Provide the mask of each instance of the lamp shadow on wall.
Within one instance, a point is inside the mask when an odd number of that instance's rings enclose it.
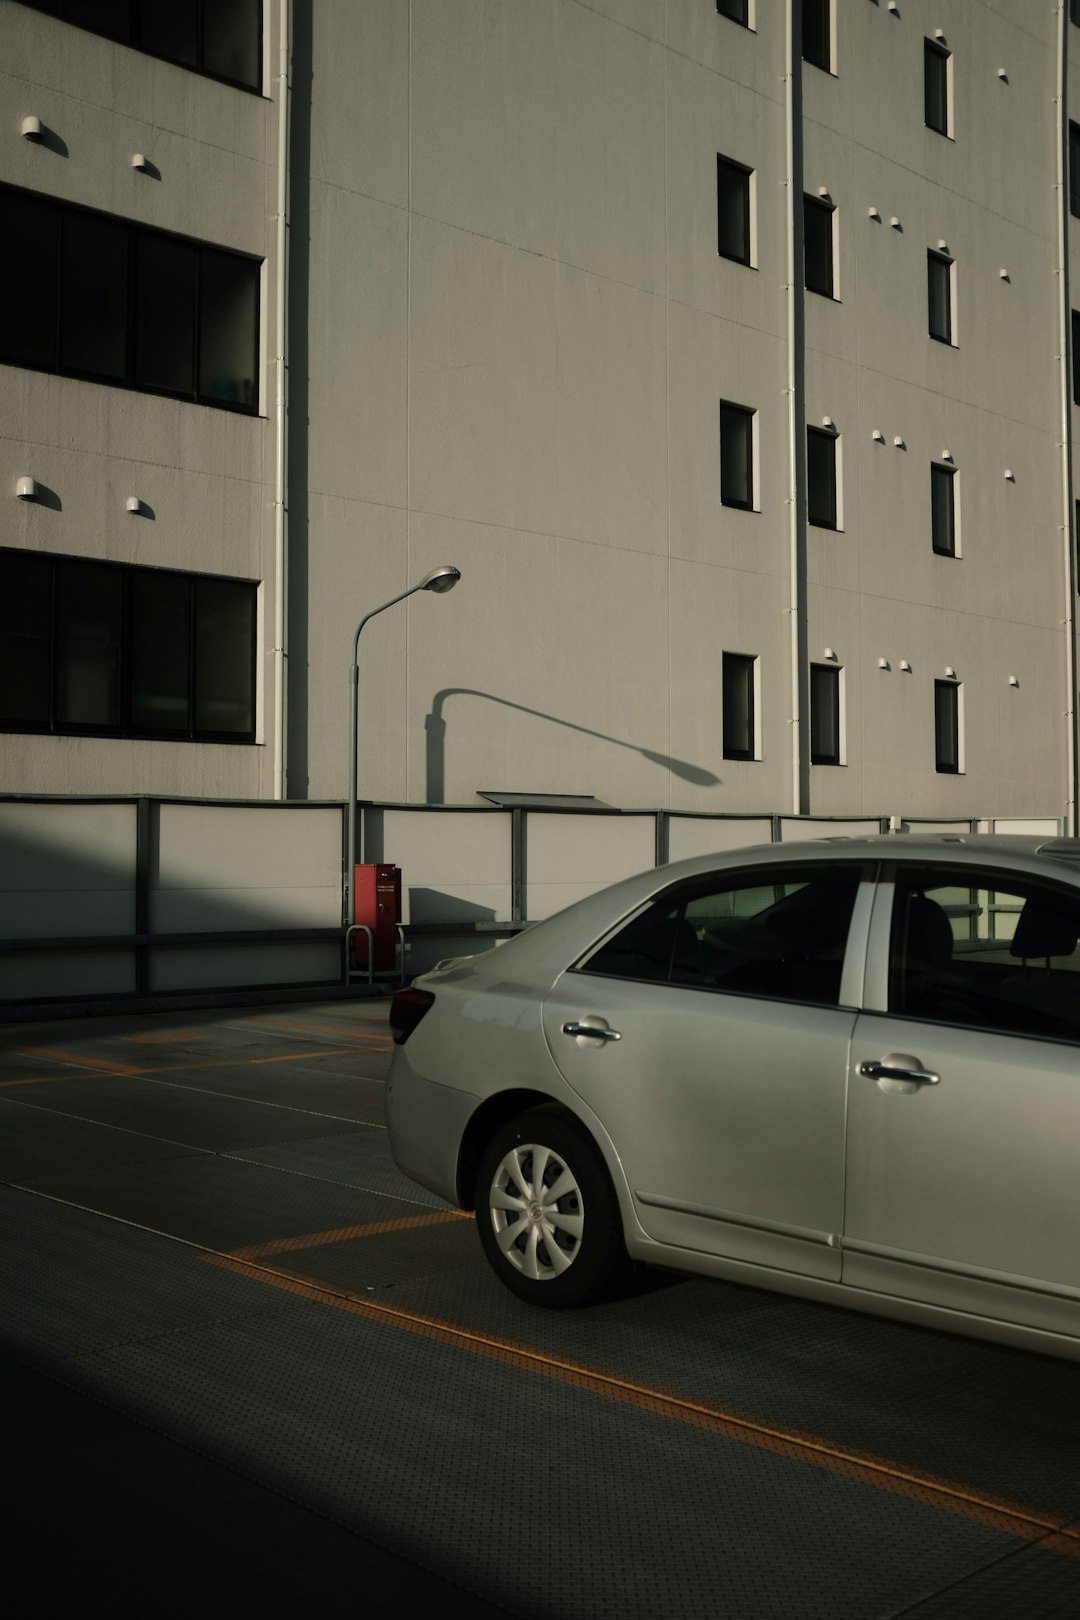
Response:
[[[434,695],[431,711],[425,716],[426,748],[426,804],[437,805],[445,802],[445,759],[447,723],[443,714],[445,704],[451,697],[468,697],[483,700],[550,723],[565,729],[631,750],[649,762],[663,767],[682,780],[697,786],[712,786],[720,784],[721,778],[703,767],[641,746],[582,725],[476,689],[454,687],[442,689]]]

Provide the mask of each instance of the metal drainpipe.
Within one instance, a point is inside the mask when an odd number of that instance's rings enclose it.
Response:
[[[292,0],[279,0],[279,28],[277,90],[277,161],[275,341],[276,386],[275,417],[274,559],[275,597],[273,640],[273,796],[276,801],[285,798],[286,778],[286,604],[287,582],[287,310],[289,71],[292,10]]]
[[[1077,672],[1075,609],[1077,590],[1077,576],[1073,532],[1073,504],[1071,402],[1070,378],[1079,358],[1071,352],[1071,310],[1069,272],[1070,199],[1068,101],[1068,10],[1065,0],[1058,0],[1058,106],[1057,179],[1059,196],[1058,225],[1059,327],[1063,513],[1066,655],[1066,718],[1067,782],[1066,831],[1075,837],[1078,832],[1078,777],[1076,724]]]
[[[797,816],[810,813],[806,697],[807,678],[806,571],[803,479],[799,473],[805,462],[805,406],[803,390],[801,289],[799,285],[801,201],[801,97],[797,77],[801,69],[801,14],[794,0],[785,0],[786,51],[785,82],[787,230],[787,378],[789,438],[790,606],[792,809]]]

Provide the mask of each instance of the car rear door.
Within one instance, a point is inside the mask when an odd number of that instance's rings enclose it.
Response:
[[[789,865],[698,879],[667,892],[626,922],[575,968],[563,974],[544,1003],[543,1022],[549,1048],[563,1076],[602,1122],[616,1147],[645,1233],[662,1243],[831,1279],[840,1276],[845,1078],[857,998],[848,988],[859,980],[872,896],[867,870],[855,863]]]
[[[1056,1331],[1080,1334],[1080,1212],[1076,1160],[1080,1127],[1080,897],[1075,889],[959,865],[915,870],[898,865],[894,881],[882,884],[872,923],[866,1003],[855,1028],[849,1098],[843,1280],[860,1287]]]

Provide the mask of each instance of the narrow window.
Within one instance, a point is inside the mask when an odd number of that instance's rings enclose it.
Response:
[[[833,207],[817,198],[806,196],[804,200],[804,252],[805,284],[807,289],[830,298],[834,296],[833,263]]]
[[[723,652],[723,758],[747,761],[756,758],[755,675],[756,658],[752,656]]]
[[[1069,7],[1069,12],[1070,22],[1075,25],[1080,26],[1080,0],[1070,0]]]
[[[1070,121],[1069,128],[1070,182],[1070,210],[1073,215],[1080,217],[1080,125]]]
[[[750,264],[750,170],[717,154],[717,187],[718,255],[746,264]]]
[[[1076,588],[1080,594],[1080,500],[1076,500],[1074,504],[1074,548],[1076,575]]]
[[[56,674],[54,707],[58,728],[66,731],[119,730],[121,720],[120,693],[123,570],[69,560],[55,578],[54,643]]]
[[[952,309],[951,286],[953,265],[950,259],[932,251],[928,251],[927,260],[928,282],[928,329],[931,337],[946,344],[952,344]]]
[[[935,681],[935,768],[938,773],[957,774],[960,770],[959,697],[959,684],[951,681]]]
[[[59,210],[39,197],[4,190],[0,194],[0,304],[0,354],[11,363],[54,370],[57,363],[57,312],[59,257]]]
[[[841,762],[840,689],[840,667],[831,665],[812,665],[810,672],[810,731],[812,764],[838,766]]]
[[[831,0],[802,0],[802,56],[804,60],[826,71],[831,68]]]
[[[721,500],[723,505],[752,510],[754,501],[753,478],[753,411],[736,405],[721,403],[720,411],[721,465]]]
[[[925,124],[933,130],[946,136],[950,134],[948,89],[949,63],[950,54],[947,49],[934,40],[924,39],[924,90]]]
[[[123,380],[127,369],[128,230],[121,224],[99,216],[65,210],[62,221],[60,320],[60,364],[62,371],[112,380]]]
[[[934,554],[952,557],[956,555],[955,506],[954,487],[955,470],[945,465],[931,464],[932,543]]]
[[[1080,312],[1073,310],[1071,314],[1071,355],[1072,377],[1072,396],[1074,404],[1080,405]]]
[[[196,250],[191,244],[171,238],[144,235],[139,239],[136,303],[136,383],[142,387],[186,394],[194,393]]]
[[[718,13],[745,27],[749,26],[749,19],[748,12],[749,0],[717,0],[717,9]]]
[[[0,551],[0,724],[6,728],[48,730],[51,701],[51,645],[52,581],[48,560],[38,554],[18,551]]]
[[[822,429],[807,428],[807,515],[809,524],[833,529],[837,528],[836,434]]]

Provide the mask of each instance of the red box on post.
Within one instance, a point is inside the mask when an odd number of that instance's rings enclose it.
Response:
[[[394,971],[398,944],[397,926],[401,918],[401,872],[398,867],[388,864],[366,863],[354,867],[354,922],[371,928],[373,936],[373,969]],[[368,967],[368,937],[361,932],[352,935],[352,966],[363,968]]]

